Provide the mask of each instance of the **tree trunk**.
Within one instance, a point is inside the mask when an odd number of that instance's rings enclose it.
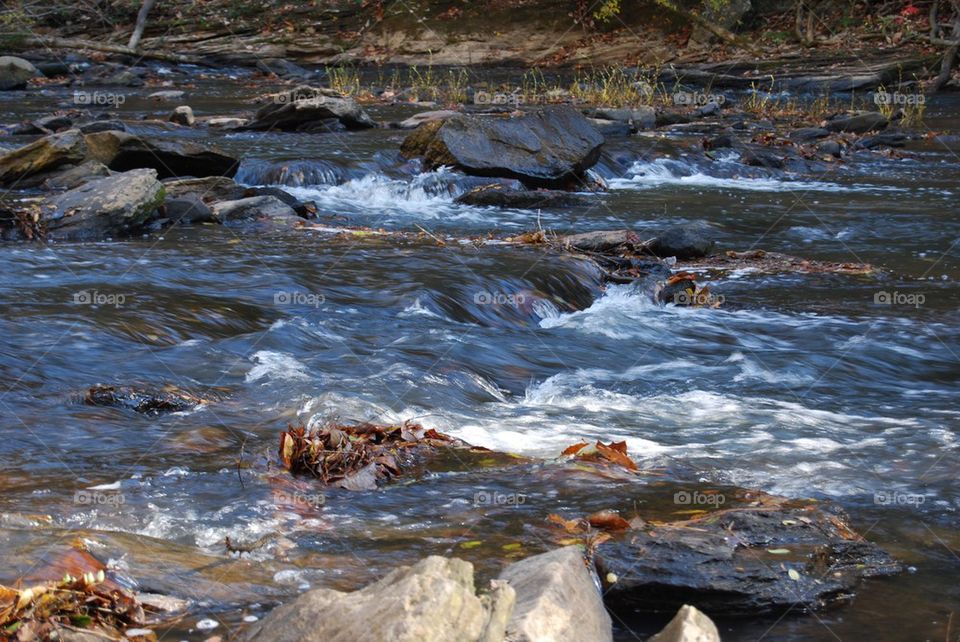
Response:
[[[143,0],[143,2],[137,16],[135,27],[127,46],[130,49],[137,50],[145,28],[148,15],[150,11],[155,4],[157,0]]]

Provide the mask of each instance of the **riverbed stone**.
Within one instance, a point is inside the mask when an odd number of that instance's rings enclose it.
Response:
[[[476,206],[487,206],[507,208],[530,209],[545,209],[589,205],[589,199],[578,194],[559,190],[537,190],[515,189],[497,183],[478,187],[470,190],[459,196],[455,199],[455,203]]]
[[[265,97],[266,104],[257,111],[253,119],[239,129],[312,132],[333,131],[340,129],[356,130],[376,127],[376,123],[358,104],[354,99],[327,88],[317,88],[304,85],[294,89]]]
[[[274,642],[355,642],[359,640],[389,640],[393,642],[477,642],[485,632],[490,618],[480,598],[475,594],[473,568],[471,564],[462,560],[430,556],[413,565],[397,568],[378,581],[360,590],[348,593],[327,589],[314,589],[277,608],[253,626],[245,638],[249,641],[269,639]]]
[[[133,232],[144,224],[164,201],[164,187],[157,179],[157,172],[151,169],[137,169],[92,181],[50,199],[43,207],[43,218],[50,238],[57,240],[81,240],[96,239]]]
[[[31,143],[8,152],[0,156],[0,184],[8,185],[22,178],[59,167],[66,164],[74,164],[82,161],[87,151],[83,135],[75,129],[47,136]]]
[[[879,547],[862,539],[853,531],[845,514],[835,505],[796,501],[790,504],[774,499],[761,499],[746,507],[734,507],[711,512],[708,519],[685,520],[628,530],[597,546],[597,568],[603,580],[607,607],[627,620],[638,614],[679,608],[685,604],[695,604],[709,614],[731,616],[780,613],[793,608],[814,611],[849,599],[862,578],[897,574],[902,567]]]
[[[647,642],[720,642],[721,640],[717,627],[709,617],[691,605],[684,605],[665,628],[651,638]]]
[[[849,115],[842,115],[825,121],[824,127],[831,132],[842,132],[862,134],[873,131],[878,131],[886,128],[889,124],[889,120],[884,116],[877,112],[866,112],[864,113]]]
[[[195,123],[195,117],[191,107],[186,105],[182,105],[175,108],[169,119],[172,122],[183,126],[192,127]]]
[[[90,180],[107,176],[110,174],[110,170],[103,164],[94,160],[90,160],[75,166],[67,167],[57,171],[52,175],[44,180],[43,185],[49,188],[67,190],[78,187]]]
[[[713,251],[714,243],[709,226],[705,223],[696,223],[669,227],[659,234],[649,246],[650,251],[660,258],[673,257],[682,260],[698,258],[709,255]]]
[[[168,196],[177,197],[192,193],[197,195],[206,202],[213,201],[227,201],[239,199],[244,196],[245,188],[229,177],[217,176],[198,178],[168,178],[163,181]]]
[[[258,218],[279,219],[290,218],[301,219],[296,214],[293,208],[274,196],[263,195],[216,203],[210,207],[217,220],[223,223],[227,223]]]
[[[598,161],[604,138],[582,114],[568,107],[530,111],[522,116],[477,116],[461,115],[423,125],[409,135],[402,144],[401,153],[406,157],[421,157],[428,168],[451,166],[471,175],[516,178],[533,187],[562,188],[577,184],[587,170]]]
[[[0,56],[0,90],[9,90],[22,89],[26,88],[28,80],[40,74],[34,65],[25,59],[13,56]]]
[[[113,170],[122,171],[139,168],[153,168],[161,178],[188,176],[198,177],[215,176],[234,176],[240,161],[214,148],[183,140],[165,139],[150,140],[124,132],[107,131],[85,135],[89,156],[103,163]]]
[[[592,564],[587,561],[581,548],[577,546],[567,546],[511,564],[501,572],[499,579],[507,581],[516,593],[516,604],[507,626],[507,639],[513,642],[566,642],[572,640],[583,642],[612,642],[612,621],[606,610],[593,574]]]

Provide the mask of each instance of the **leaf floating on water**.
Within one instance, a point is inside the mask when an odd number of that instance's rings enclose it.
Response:
[[[575,455],[589,444],[586,442],[582,442],[580,443],[574,444],[566,448],[561,454],[563,456]]]
[[[796,520],[786,519],[781,522],[785,526],[792,526],[797,524]]]
[[[788,571],[788,575],[791,579],[795,581],[799,581],[801,577],[799,572],[794,569],[789,569]]]
[[[768,549],[767,552],[771,554],[779,555],[783,555],[788,554],[791,552],[789,549],[783,548],[779,548],[775,549]]]
[[[597,451],[601,456],[609,461],[620,465],[629,470],[634,471],[638,470],[638,466],[627,454],[627,447],[625,441],[613,443],[606,445],[598,441],[595,446]]]
[[[470,541],[464,542],[460,544],[460,548],[468,550],[481,546],[484,543],[480,540],[474,540]]]
[[[503,544],[501,548],[506,551],[511,551],[520,550],[522,547],[522,543],[511,543],[507,544]]]
[[[586,518],[590,525],[596,528],[604,530],[625,530],[631,528],[631,524],[616,512],[611,510],[604,510],[591,514]]]

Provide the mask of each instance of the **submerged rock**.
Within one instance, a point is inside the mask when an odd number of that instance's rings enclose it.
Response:
[[[557,190],[534,190],[512,189],[501,184],[492,184],[475,188],[455,198],[456,203],[475,206],[487,206],[524,209],[555,208],[586,205],[590,203],[589,199],[574,193]]]
[[[397,568],[375,583],[355,592],[347,593],[326,589],[317,589],[306,592],[290,603],[280,606],[251,628],[245,639],[251,641],[268,639],[274,642],[354,642],[360,640],[388,640],[396,642],[502,642],[503,638],[488,630],[503,622],[497,615],[510,610],[513,593],[507,586],[494,592],[496,599],[487,603],[476,595],[472,564],[461,560],[430,556],[412,566]]]
[[[627,617],[631,613],[680,608],[684,603],[693,603],[712,615],[752,615],[781,612],[793,608],[813,611],[851,598],[856,585],[862,578],[898,573],[901,567],[881,549],[857,536],[849,527],[845,516],[835,507],[762,496],[757,502],[717,511],[682,522],[671,522],[629,531],[598,546],[597,562],[609,607]]]
[[[565,188],[583,180],[584,173],[598,161],[604,138],[581,113],[569,108],[564,108],[543,109],[513,117],[461,115],[423,125],[409,135],[400,149],[405,157],[422,157],[427,167],[453,166],[469,175],[517,178],[531,187]]]
[[[93,406],[101,406],[125,408],[143,414],[158,414],[164,412],[176,412],[190,410],[205,402],[203,399],[174,388],[167,388],[157,391],[152,391],[126,386],[117,386],[97,385],[90,388],[84,395],[84,403]]]
[[[76,188],[54,197],[44,204],[42,220],[46,227],[48,237],[55,240],[89,240],[132,233],[144,225],[162,203],[164,198],[164,189],[153,169],[137,169],[88,182]]]
[[[309,132],[335,131],[339,129],[355,130],[376,127],[376,123],[366,113],[353,99],[331,89],[300,86],[295,89],[266,97],[267,104],[259,109],[252,120],[238,129],[252,130],[272,130]]]
[[[214,176],[234,176],[239,164],[238,160],[219,151],[190,141],[167,139],[147,140],[141,137],[118,131],[104,131],[84,136],[90,156],[116,171],[123,171],[140,168],[153,168],[163,178],[183,176],[201,177]]]
[[[0,158],[0,184],[9,185],[21,179],[38,173],[55,169],[63,165],[81,162],[86,156],[86,147],[84,137],[77,129],[47,136],[31,143],[3,154]]]
[[[516,604],[507,625],[507,639],[513,642],[608,642],[612,641],[612,621],[604,606],[593,571],[593,567],[584,556],[583,550],[578,546],[572,545],[528,558],[510,565],[501,572],[500,579],[506,581],[516,593]]]

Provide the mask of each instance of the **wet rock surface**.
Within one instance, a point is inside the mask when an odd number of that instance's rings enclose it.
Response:
[[[596,129],[579,113],[569,108],[539,110],[514,117],[478,116],[459,116],[421,126],[404,141],[401,151],[407,157],[421,156],[428,167],[452,166],[472,175],[516,178],[531,186],[561,188],[575,184],[582,179],[584,172],[597,162],[604,139]]]
[[[205,402],[202,398],[171,387],[158,390],[151,390],[129,386],[96,385],[87,390],[82,399],[86,405],[122,408],[143,414],[154,415],[167,412],[180,412],[190,410]]]
[[[678,608],[689,602],[711,615],[737,615],[752,616],[762,613],[781,613],[793,608],[810,612],[851,599],[855,588],[863,578],[897,574],[902,567],[880,548],[863,540],[849,528],[845,515],[833,506],[775,501],[760,497],[740,507],[718,510],[685,522],[659,524],[606,541],[598,547],[597,562],[608,606],[618,613],[642,612]]]
[[[234,176],[239,164],[238,160],[208,146],[185,140],[164,139],[148,140],[142,137],[118,131],[107,131],[85,135],[89,156],[116,171],[144,168],[154,169],[161,178],[181,177]]]
[[[81,162],[86,156],[87,151],[83,135],[78,130],[70,130],[65,132],[48,136],[3,154],[0,158],[0,184],[10,185],[19,180],[38,173],[55,169],[63,165]]]
[[[51,199],[42,206],[44,223],[49,238],[56,240],[76,240],[99,239],[109,235],[122,235],[135,232],[154,215],[163,201],[165,192],[163,186],[157,179],[155,171],[150,169],[138,169],[91,181]]]
[[[266,104],[257,111],[252,121],[243,125],[241,129],[316,132],[363,129],[376,127],[376,124],[354,100],[330,89],[301,86],[292,90],[265,98]]]

